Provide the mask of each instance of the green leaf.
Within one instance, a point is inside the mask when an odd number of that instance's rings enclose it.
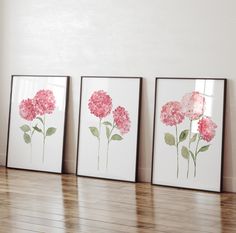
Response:
[[[38,128],[36,124],[34,127],[33,125],[33,129],[38,132],[41,133],[42,133],[42,129]]]
[[[26,144],[32,143],[31,142],[31,138],[29,134],[25,133],[24,133],[23,137]]]
[[[97,128],[95,127],[89,127],[89,128],[91,132],[95,137],[99,138],[99,132]]]
[[[44,124],[43,119],[40,117],[36,117],[36,119],[40,120],[42,124]]]
[[[181,154],[183,157],[183,158],[188,159],[189,157],[189,151],[187,147],[183,146],[182,145]]]
[[[110,136],[110,130],[107,126],[106,129],[106,134],[108,140]]]
[[[34,127],[37,127],[37,123],[33,128],[32,126],[33,129],[31,134],[31,138],[33,136],[36,130],[35,131]]]
[[[28,132],[32,129],[30,129],[29,125],[25,124],[26,125],[23,125],[19,128],[24,132]]]
[[[51,127],[49,128],[48,128],[46,132],[46,136],[50,136],[54,134],[56,132],[56,128],[52,127]]]
[[[123,139],[120,135],[116,134],[114,134],[113,136],[112,134],[111,140],[118,140],[119,141]]]
[[[166,144],[171,145],[169,146],[175,145],[175,138],[172,134],[168,133],[165,133],[164,139],[166,143]]]
[[[191,156],[193,160],[195,160],[193,152],[190,150],[189,151]]]
[[[102,123],[107,126],[109,126],[107,125],[112,126],[112,124],[108,121],[106,121]]]
[[[190,143],[195,142],[197,138],[197,135],[199,134],[195,133],[192,137],[190,141]]]
[[[210,146],[211,145],[205,145],[207,146],[202,146],[198,151],[197,153],[204,152],[208,150]]]
[[[183,142],[187,137],[189,133],[189,130],[187,129],[185,130],[183,130],[180,135],[179,138],[179,142]]]

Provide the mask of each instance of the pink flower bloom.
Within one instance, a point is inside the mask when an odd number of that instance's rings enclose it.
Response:
[[[22,118],[29,121],[35,120],[34,119],[36,116],[35,107],[32,99],[25,99],[27,100],[22,100],[19,106],[19,113]]]
[[[181,101],[182,109],[182,110],[187,118],[188,117],[191,120],[195,120],[202,116],[204,112],[205,103],[205,99],[199,92],[193,91],[193,92],[185,94]]]
[[[56,106],[54,105],[56,104],[55,97],[52,91],[50,90],[41,90],[37,92],[33,100],[34,100],[36,110],[36,114],[42,115],[47,114],[51,114],[54,110]]]
[[[118,129],[120,130],[121,134],[123,134],[128,133],[130,129],[131,123],[128,112],[126,110],[124,107],[119,106],[113,111],[113,115],[114,121]]]
[[[102,90],[98,90],[100,91],[95,91],[91,96],[89,100],[88,106],[91,114],[95,115],[95,116],[100,118],[101,119],[105,117],[109,114],[110,114],[112,107],[112,100],[110,96],[105,92]]]
[[[184,115],[182,111],[181,112],[181,108],[182,110],[180,102],[176,101],[169,101],[171,102],[167,102],[164,106],[163,104],[161,111],[161,115],[160,117],[162,122],[167,125],[171,126],[179,124],[184,120]]]
[[[202,139],[208,142],[212,140],[214,138],[215,134],[215,130],[217,127],[217,126],[212,120],[210,117],[206,117],[202,118],[202,119],[198,121],[198,130]]]

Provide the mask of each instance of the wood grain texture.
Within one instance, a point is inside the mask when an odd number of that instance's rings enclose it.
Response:
[[[0,168],[0,232],[7,233],[37,232],[54,233],[72,233],[76,232],[89,233],[119,233],[123,232],[128,233],[151,233],[155,232],[168,233],[193,233],[202,232],[207,233],[236,232],[236,195],[231,193],[219,194],[162,187],[154,186],[144,183],[140,183],[134,184],[130,183],[83,178],[72,175],[60,175]]]

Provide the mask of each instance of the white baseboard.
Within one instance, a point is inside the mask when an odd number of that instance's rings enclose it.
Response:
[[[0,166],[5,166],[6,157],[5,153],[0,153]]]
[[[222,180],[223,184],[223,191],[228,192],[236,192],[236,177],[223,177],[223,182]]]

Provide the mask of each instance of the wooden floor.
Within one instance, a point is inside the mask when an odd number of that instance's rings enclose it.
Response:
[[[83,178],[78,178],[72,175],[59,175],[0,168],[0,232],[7,233],[37,232],[54,233],[68,233],[72,232],[97,233],[111,233],[115,232],[136,233],[150,233],[154,232],[173,233],[209,232],[210,233],[229,232],[231,233],[236,232],[236,194],[218,194],[185,190],[153,186],[149,184],[141,183],[136,184]]]

